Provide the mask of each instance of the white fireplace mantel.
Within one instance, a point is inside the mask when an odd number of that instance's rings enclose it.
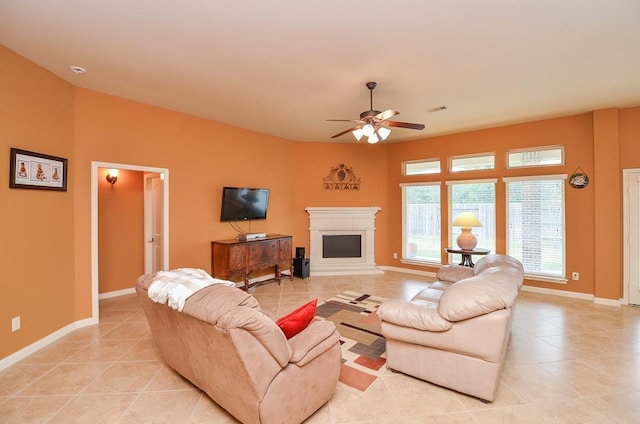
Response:
[[[307,207],[306,210],[309,214],[310,222],[310,272],[311,276],[334,275],[382,274],[383,272],[375,266],[375,245],[374,241],[375,223],[375,216],[381,207]],[[357,235],[361,235],[361,256],[345,258],[323,258],[323,247],[322,239],[323,235]]]

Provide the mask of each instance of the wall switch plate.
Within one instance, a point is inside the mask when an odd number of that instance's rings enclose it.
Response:
[[[14,332],[20,329],[21,325],[20,319],[20,315],[16,317],[12,318],[11,325],[12,323],[12,332]]]
[[[398,254],[394,252],[393,255],[393,259],[397,259],[398,258]]]
[[[579,277],[579,272],[572,272],[572,280],[576,281],[579,280],[580,276]]]

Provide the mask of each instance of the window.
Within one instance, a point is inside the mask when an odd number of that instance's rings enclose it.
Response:
[[[441,263],[441,219],[440,182],[436,183],[401,184],[403,201],[403,259],[437,263]]]
[[[534,149],[516,150],[507,152],[507,168],[529,167],[536,166],[545,166],[562,165],[564,162],[564,150],[562,146],[558,146],[556,147],[550,147]]]
[[[506,184],[507,222],[507,254],[516,258],[523,263],[526,275],[554,280],[564,279],[565,273],[565,214],[564,181],[567,175],[552,175],[548,176],[503,178]]]
[[[456,172],[480,170],[487,170],[495,168],[495,154],[491,153],[489,154],[462,156],[452,157],[450,163],[451,164],[450,168],[451,172]]]
[[[409,176],[413,175],[417,175],[436,174],[441,172],[440,163],[440,159],[428,159],[430,160],[409,161],[404,163],[404,175]]]
[[[458,181],[453,181],[447,182],[449,195],[450,214],[449,223],[450,233],[449,245],[453,247],[457,247],[456,240],[461,231],[460,227],[453,227],[451,224],[458,214],[465,211],[470,211],[475,215],[483,226],[471,229],[478,241],[477,247],[489,249],[494,253],[496,248],[496,226],[495,187],[496,179],[490,180]],[[460,255],[452,255],[452,263],[460,262]]]

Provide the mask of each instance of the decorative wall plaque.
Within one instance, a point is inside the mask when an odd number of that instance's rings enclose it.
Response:
[[[589,178],[579,166],[570,177],[569,180],[569,185],[573,188],[581,189],[586,187],[589,182]]]
[[[356,177],[351,167],[347,166],[344,164],[339,164],[338,166],[332,167],[328,176],[323,179],[323,183],[325,190],[350,190],[355,191],[359,190],[360,178]]]

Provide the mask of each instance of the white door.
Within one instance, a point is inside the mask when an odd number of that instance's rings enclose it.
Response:
[[[145,173],[144,177],[145,183],[145,199],[144,203],[145,225],[145,274],[162,270],[163,264],[163,198],[164,182],[159,173]]]
[[[629,288],[629,304],[640,305],[640,172],[629,172],[626,183],[628,188],[627,194],[628,198],[627,206],[628,210],[626,215],[628,216],[628,242],[627,246],[628,252],[628,263],[624,266],[627,266]]]

